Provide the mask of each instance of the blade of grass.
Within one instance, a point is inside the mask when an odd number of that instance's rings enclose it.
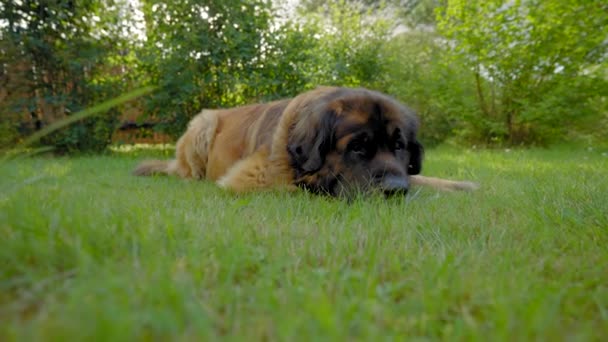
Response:
[[[26,139],[20,144],[23,147],[27,146],[47,135],[70,124],[91,116],[108,110],[113,107],[138,97],[149,93],[155,90],[157,88],[151,86],[140,88],[92,107],[83,110],[62,120],[56,122],[42,129]]]
[[[50,150],[50,148],[46,147],[29,151],[23,150],[28,146],[39,140],[43,137],[53,132],[80,120],[90,117],[97,114],[105,112],[113,107],[124,103],[136,98],[151,93],[157,88],[153,86],[146,86],[132,91],[76,113],[45,127],[24,140],[13,149],[14,153],[5,153],[3,157],[0,160],[0,164],[8,159],[14,158],[25,153],[29,155]]]

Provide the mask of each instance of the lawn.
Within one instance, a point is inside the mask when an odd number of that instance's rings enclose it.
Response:
[[[222,192],[212,184],[164,177],[136,178],[129,172],[144,155],[170,153],[145,151],[117,152],[101,156],[65,158],[23,158],[0,164],[0,340],[127,341],[143,339],[168,340],[358,340],[422,339],[504,341],[527,340],[608,340],[608,150],[581,149],[525,150],[460,150],[441,148],[428,151],[422,174],[478,181],[482,188],[474,193],[441,193],[428,188],[412,189],[406,198],[383,199],[376,197],[347,202],[300,193],[268,193],[237,196]]]

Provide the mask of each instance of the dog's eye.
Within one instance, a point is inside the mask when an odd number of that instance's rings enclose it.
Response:
[[[366,136],[354,140],[350,143],[349,148],[350,151],[356,154],[364,155],[368,152],[369,138]]]

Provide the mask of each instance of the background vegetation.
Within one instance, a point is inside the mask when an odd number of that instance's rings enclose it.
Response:
[[[423,123],[423,140],[427,145],[442,142],[491,145],[520,145],[602,141],[608,138],[608,34],[608,5],[601,0],[492,1],[313,1],[281,3],[259,0],[162,1],[146,0],[25,1],[3,2],[0,6],[0,144],[11,145],[41,127],[115,95],[148,85],[159,86],[157,91],[135,103],[117,108],[108,114],[80,122],[45,138],[41,143],[53,145],[60,151],[101,151],[110,143],[111,135],[125,111],[141,112],[140,119],[157,122],[155,129],[177,136],[191,117],[205,107],[223,107],[290,96],[322,84],[368,87],[387,92],[418,110]]]
[[[141,119],[157,122],[156,129],[177,137],[189,119],[205,107],[224,107],[291,96],[321,84],[370,87],[388,93],[417,109],[423,121],[423,140],[428,144],[450,142],[491,145],[547,144],[568,141],[596,141],[608,137],[608,36],[603,28],[608,27],[608,6],[600,0],[500,1],[410,1],[364,2],[343,0],[278,3],[264,0],[156,1],[101,0],[71,1],[46,0],[40,1],[10,1],[0,5],[0,90],[1,143],[13,144],[34,130],[102,100],[145,85],[159,86],[159,90],[127,108],[122,106],[101,117],[85,120],[45,139],[42,143],[54,145],[59,151],[102,151],[108,144],[122,112],[134,109]]]

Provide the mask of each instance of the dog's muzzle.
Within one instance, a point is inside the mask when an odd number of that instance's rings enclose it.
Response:
[[[381,189],[386,196],[399,195],[404,195],[408,192],[409,184],[407,178],[393,175],[387,175],[382,178],[379,184],[379,188]]]

